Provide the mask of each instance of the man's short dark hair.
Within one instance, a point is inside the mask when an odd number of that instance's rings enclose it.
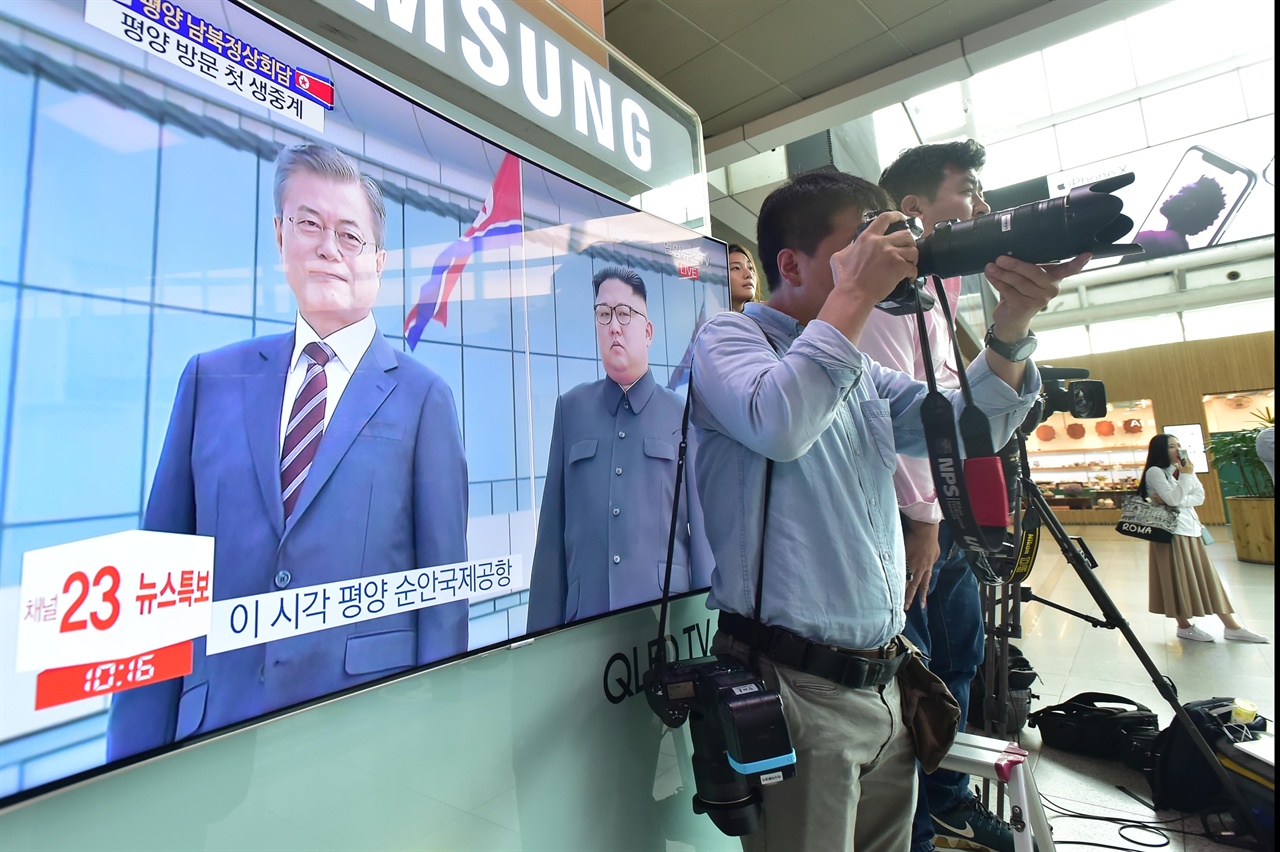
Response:
[[[645,283],[638,273],[632,269],[616,265],[612,265],[603,268],[596,272],[592,279],[593,291],[593,297],[598,298],[599,289],[606,280],[616,279],[627,285],[647,304],[647,291]]]
[[[780,251],[789,248],[810,256],[814,254],[819,244],[831,233],[834,217],[843,210],[854,208],[863,213],[883,209],[893,209],[893,204],[881,188],[867,180],[829,168],[824,168],[795,176],[769,194],[762,205],[757,222],[757,242],[760,251],[762,271],[771,289],[779,286],[780,280],[777,258]]]
[[[935,200],[948,166],[962,172],[971,170],[980,171],[985,164],[985,147],[975,140],[970,139],[962,141],[924,145],[905,150],[882,172],[879,183],[893,199],[895,208],[900,207],[903,199],[910,195],[923,196],[931,201]]]

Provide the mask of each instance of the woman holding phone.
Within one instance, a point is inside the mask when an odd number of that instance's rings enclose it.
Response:
[[[1205,493],[1176,437],[1161,433],[1151,440],[1142,481],[1138,491],[1139,496],[1178,509],[1177,526],[1171,543],[1150,542],[1149,547],[1149,610],[1177,620],[1177,638],[1199,642],[1213,642],[1215,637],[1192,622],[1192,618],[1214,613],[1222,620],[1226,640],[1266,644],[1270,640],[1243,627],[1234,617],[1232,604],[1202,541],[1202,527],[1194,508],[1204,502]]]

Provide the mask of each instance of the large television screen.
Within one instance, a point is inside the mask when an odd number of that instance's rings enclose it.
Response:
[[[692,336],[702,321],[728,304],[725,245],[617,202],[498,147],[226,0],[27,0],[0,5],[0,616],[0,807],[74,779],[253,720],[540,631],[654,601],[661,592]],[[706,587],[711,564],[691,484],[682,498],[672,584],[677,593]]]

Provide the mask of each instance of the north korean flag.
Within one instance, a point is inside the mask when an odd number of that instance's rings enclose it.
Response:
[[[334,106],[334,85],[330,80],[297,67],[294,71],[292,90],[319,104],[328,110],[332,110]]]

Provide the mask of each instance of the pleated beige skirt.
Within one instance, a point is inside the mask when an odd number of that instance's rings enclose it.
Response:
[[[1149,611],[1173,618],[1187,619],[1215,614],[1233,613],[1234,609],[1201,539],[1197,536],[1174,535],[1171,544],[1149,543]]]

